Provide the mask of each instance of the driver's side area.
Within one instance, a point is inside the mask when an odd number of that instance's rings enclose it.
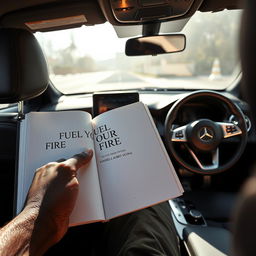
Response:
[[[166,118],[165,125],[166,146],[168,147],[171,156],[183,167],[182,174],[182,180],[185,190],[184,196],[170,201],[172,212],[172,216],[181,241],[184,242],[184,248],[185,254],[188,250],[191,255],[195,256],[212,255],[230,255],[232,233],[231,226],[231,220],[235,203],[237,190],[233,188],[229,181],[230,177],[234,172],[234,184],[242,184],[235,177],[238,168],[243,165],[244,158],[241,158],[247,145],[248,126],[244,115],[238,106],[232,101],[226,97],[218,93],[209,91],[197,91],[189,94],[175,103],[169,111]],[[201,110],[196,113],[189,110],[196,107]],[[221,179],[223,184],[218,184]]]

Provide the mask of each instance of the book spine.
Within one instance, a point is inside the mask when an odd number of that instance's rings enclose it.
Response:
[[[107,220],[106,217],[107,219],[104,203],[104,199],[101,186],[101,179],[99,171],[98,158],[96,152],[95,140],[95,136],[93,136],[94,150],[96,162],[97,170],[99,185],[101,196],[102,205],[104,216],[105,221]],[[97,127],[96,126],[95,122],[92,122],[92,131],[95,131],[93,130]]]

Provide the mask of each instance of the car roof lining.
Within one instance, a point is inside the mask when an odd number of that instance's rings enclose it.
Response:
[[[110,10],[104,10],[101,4],[101,7],[97,0],[79,0],[75,1],[69,0],[9,0],[0,2],[0,27],[10,27],[27,29],[33,32],[38,31],[48,31],[57,30],[75,27],[79,27],[83,25],[91,25],[100,24],[106,22],[110,17],[105,14],[110,12]],[[30,22],[55,19],[66,17],[71,17],[83,14],[86,18],[86,21],[82,21],[74,24],[61,24],[58,26],[33,30],[25,25],[26,22]],[[202,4],[200,2],[199,11],[208,12],[212,11],[213,12],[220,11],[226,9],[241,9],[243,1],[239,0],[204,0]],[[188,18],[193,15],[196,10],[193,10],[182,17],[171,19],[174,20]],[[115,20],[109,21],[114,25],[122,25],[120,24],[114,24]]]

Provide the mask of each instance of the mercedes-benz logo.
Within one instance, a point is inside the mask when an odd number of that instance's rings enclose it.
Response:
[[[214,136],[214,132],[210,129],[208,127],[204,127],[200,130],[199,134],[199,138],[203,141],[208,141],[212,140]]]

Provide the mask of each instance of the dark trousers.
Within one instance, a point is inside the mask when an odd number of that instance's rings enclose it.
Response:
[[[165,255],[170,256],[178,256],[179,255],[178,241],[170,213],[169,203],[165,202],[149,208],[119,217],[105,223],[99,223],[91,224],[70,228],[66,236],[56,245],[47,252],[46,255],[83,255],[94,256],[98,255],[115,256],[130,256],[134,255],[139,256],[161,256]]]

